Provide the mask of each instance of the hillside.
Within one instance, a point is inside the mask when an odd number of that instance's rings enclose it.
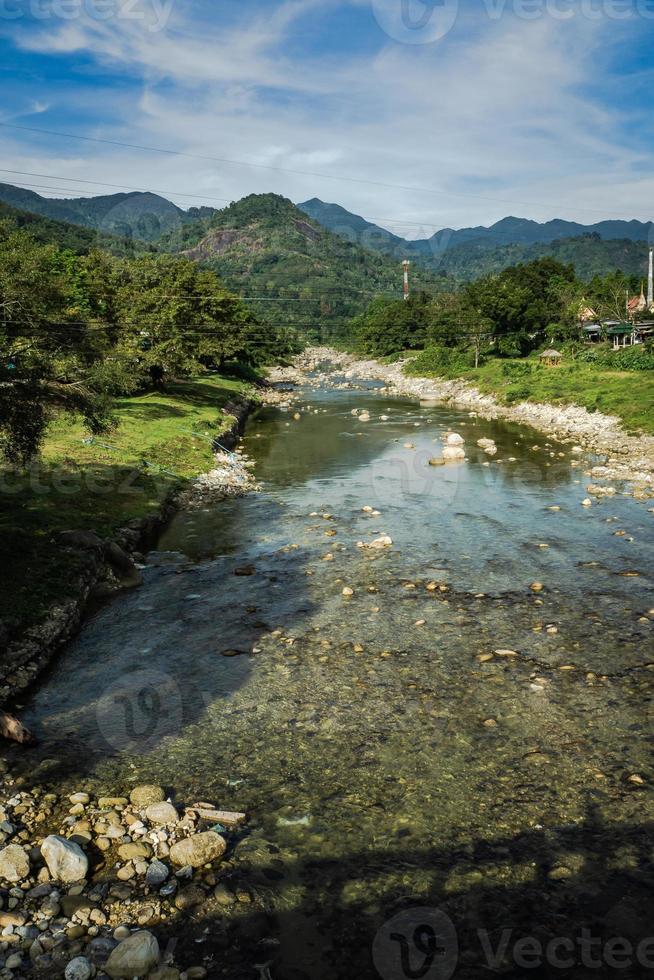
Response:
[[[492,247],[480,242],[470,242],[448,250],[433,263],[435,267],[458,281],[468,281],[490,274],[500,272],[507,267],[545,257],[550,256],[565,264],[573,264],[579,279],[588,281],[596,275],[603,275],[618,269],[629,275],[646,277],[648,269],[648,242],[623,239],[602,240],[597,233],[573,238],[565,238],[548,243],[522,244],[511,244]]]
[[[648,241],[653,227],[652,222],[617,220],[606,220],[590,225],[557,219],[542,223],[509,215],[489,227],[479,226],[459,229],[443,228],[428,239],[408,241],[398,237],[361,217],[337,205],[325,203],[315,198],[298,206],[325,227],[344,237],[384,252],[402,253],[436,267],[443,254],[468,244],[477,255],[481,249],[512,245],[533,245],[594,235],[605,241],[618,240],[636,242]]]
[[[213,268],[230,287],[241,292],[262,323],[294,326],[311,332],[313,336],[337,337],[350,318],[363,310],[374,295],[401,296],[402,272],[397,261],[349,242],[322,227],[285,198],[271,194],[249,196],[200,223],[183,227],[162,240],[159,247],[177,250]],[[443,289],[444,280],[440,273],[422,270],[414,279],[414,288]]]
[[[153,242],[186,222],[201,221],[213,212],[212,208],[193,208],[186,212],[159,195],[139,192],[123,193],[85,198],[57,199],[45,198],[33,191],[3,183],[0,186],[0,201],[13,207],[47,218],[79,225],[121,237]]]
[[[52,244],[79,255],[87,254],[93,248],[103,249],[117,256],[131,256],[147,251],[155,251],[154,246],[128,238],[121,238],[63,221],[41,216],[28,211],[24,211],[0,202],[0,220],[15,228],[27,232],[35,240],[41,244]]]

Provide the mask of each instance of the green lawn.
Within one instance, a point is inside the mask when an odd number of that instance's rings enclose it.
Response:
[[[577,404],[590,410],[619,417],[628,432],[654,434],[654,371],[612,371],[577,362],[565,363],[558,367],[545,367],[532,360],[514,360],[492,359],[479,368],[461,368],[428,370],[428,350],[409,365],[407,373],[424,376],[460,377],[479,388],[482,392],[494,394],[503,403],[509,404],[524,400],[562,404]],[[526,368],[529,373],[522,373]]]
[[[39,460],[28,473],[17,475],[6,470],[0,472],[2,506],[0,513],[0,621],[22,624],[38,622],[51,602],[61,600],[70,594],[78,569],[64,560],[53,536],[65,529],[91,529],[106,537],[131,520],[157,510],[161,502],[174,487],[212,467],[212,442],[225,427],[227,417],[220,409],[237,394],[252,394],[251,385],[223,376],[209,375],[196,379],[167,385],[164,390],[119,400],[117,405],[118,427],[104,435],[90,441],[80,421],[62,418],[51,429]]]

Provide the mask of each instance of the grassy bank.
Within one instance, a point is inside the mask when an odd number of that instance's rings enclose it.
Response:
[[[237,395],[252,394],[252,387],[242,381],[217,375],[209,375],[169,385],[163,390],[119,400],[116,411],[118,426],[104,436],[90,440],[80,421],[63,418],[51,429],[40,458],[26,474],[0,471],[2,507],[0,521],[0,621],[27,624],[38,622],[51,604],[70,596],[78,570],[56,544],[56,532],[69,529],[89,529],[107,537],[131,520],[156,511],[169,492],[178,485],[212,468],[212,443],[231,421],[221,409]]]
[[[429,348],[412,358],[405,370],[408,375],[428,377],[462,378],[483,392],[495,395],[503,404],[513,404],[520,401],[544,402],[561,405],[576,404],[589,410],[619,417],[628,432],[654,434],[654,371],[616,371],[578,362],[564,363],[557,367],[546,367],[531,359],[491,359],[477,369],[465,365],[453,358],[451,364],[443,363]]]

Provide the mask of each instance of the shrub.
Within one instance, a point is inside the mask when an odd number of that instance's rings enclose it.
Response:
[[[411,360],[407,368],[407,373],[417,376],[424,374],[434,374],[445,377],[453,378],[473,367],[475,359],[473,352],[466,352],[456,348],[451,348],[434,345],[427,348]]]

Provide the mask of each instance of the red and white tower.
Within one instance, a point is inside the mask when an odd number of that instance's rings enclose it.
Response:
[[[403,292],[405,302],[409,299],[410,292],[409,281],[409,272],[410,264],[409,260],[403,260],[404,279]]]

